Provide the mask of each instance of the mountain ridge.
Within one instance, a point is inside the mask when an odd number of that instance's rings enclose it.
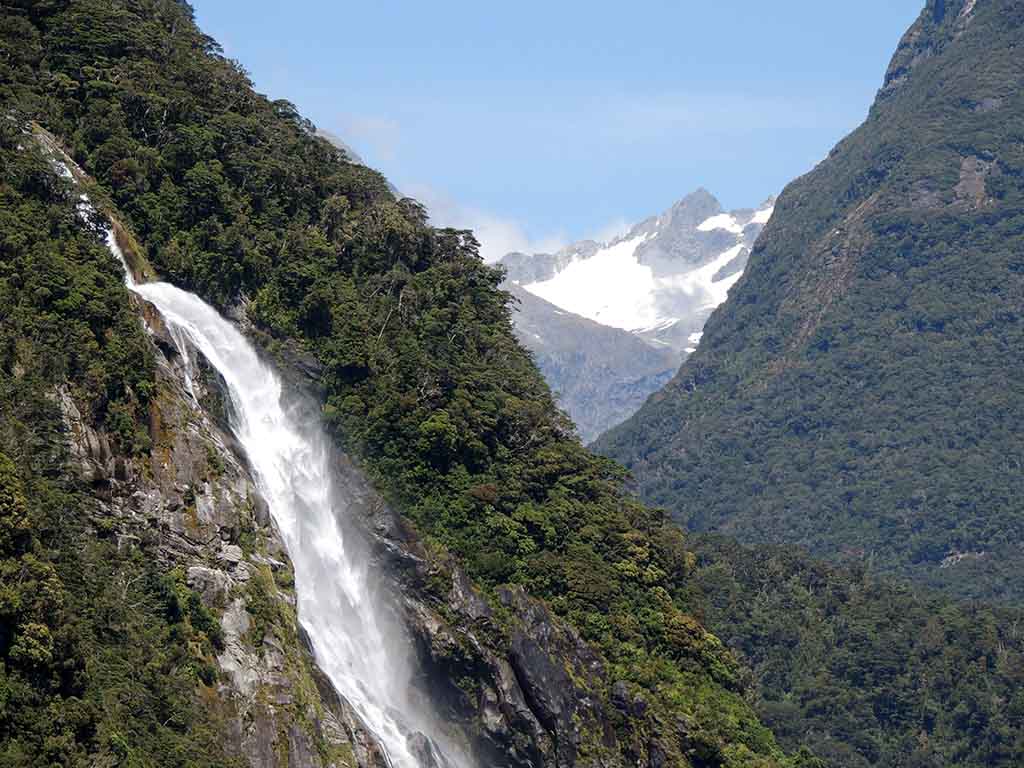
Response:
[[[819,166],[787,187],[730,299],[710,318],[700,347],[666,388],[653,396],[635,417],[600,440],[598,450],[627,463],[645,500],[669,506],[679,520],[695,529],[728,532],[748,541],[803,544],[819,555],[873,558],[877,566],[968,596],[1020,596],[1024,584],[1015,574],[1024,554],[1013,500],[1021,493],[1019,410],[1011,406],[1024,396],[1012,372],[1020,369],[1020,266],[1010,244],[1020,241],[1021,157],[1019,130],[1021,68],[1012,54],[1024,19],[1019,3],[939,3],[932,0],[903,40],[865,123],[837,146]]]
[[[507,280],[565,310],[603,324],[632,332],[656,344],[665,345],[682,352],[688,348],[688,338],[699,331],[708,313],[720,302],[745,265],[749,250],[774,207],[774,198],[769,198],[760,208],[725,211],[717,199],[704,188],[697,189],[660,214],[646,218],[621,235],[603,243],[592,240],[578,241],[553,254],[508,254],[498,263],[506,270]],[[697,271],[719,261],[706,275]]]
[[[648,395],[662,387],[675,374],[680,362],[679,355],[667,347],[654,345],[629,332],[603,325],[560,309],[527,291],[519,285],[505,281],[504,286],[516,301],[513,316],[517,338],[533,355],[539,369],[562,407],[574,422],[582,440],[587,444],[612,426],[623,421],[638,409]]]
[[[621,235],[603,243],[591,240],[579,241],[553,254],[508,254],[498,264],[506,271],[505,287],[521,300],[514,318],[519,339],[532,353],[552,389],[559,393],[559,403],[573,419],[586,443],[627,418],[666,381],[665,372],[676,367],[696,348],[706,316],[721,302],[745,266],[751,245],[771,214],[774,198],[757,208],[726,212],[710,192],[700,187],[660,214],[643,219]],[[607,329],[597,337],[594,322]],[[651,369],[652,357],[658,357],[657,372]]]

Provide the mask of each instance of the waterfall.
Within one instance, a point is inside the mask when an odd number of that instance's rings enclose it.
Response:
[[[346,520],[346,504],[333,485],[332,449],[318,419],[303,417],[301,395],[293,408],[283,405],[281,379],[236,327],[198,297],[165,282],[136,284],[112,233],[108,235],[108,246],[124,267],[126,286],[158,309],[188,363],[188,343],[195,347],[225,380],[232,405],[231,426],[250,463],[257,484],[282,535],[294,567],[299,619],[311,641],[316,661],[338,691],[351,704],[386,752],[393,768],[431,768],[436,765],[465,768],[466,762],[447,744],[430,716],[411,701],[412,655],[406,631],[380,607],[367,545]],[[409,738],[423,735],[438,753],[417,759]]]

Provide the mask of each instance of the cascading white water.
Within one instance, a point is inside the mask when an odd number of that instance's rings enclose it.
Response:
[[[126,286],[157,307],[175,338],[190,342],[225,379],[233,407],[232,428],[245,451],[257,483],[282,534],[294,566],[299,618],[310,638],[317,662],[339,692],[349,701],[386,751],[393,768],[425,768],[413,754],[408,742],[409,735],[420,732],[442,753],[437,760],[462,768],[466,761],[451,754],[455,750],[437,746],[444,741],[429,717],[410,702],[411,656],[403,630],[378,608],[365,545],[344,525],[344,503],[333,488],[330,445],[318,423],[305,423],[296,409],[283,407],[281,381],[236,327],[196,296],[166,283],[135,283],[112,234],[107,243],[125,268]],[[182,342],[180,350],[187,360],[187,346]]]

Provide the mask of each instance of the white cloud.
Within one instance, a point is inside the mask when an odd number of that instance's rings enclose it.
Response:
[[[540,252],[555,252],[569,243],[564,233],[554,233],[540,237],[531,237],[521,223],[510,218],[459,203],[447,195],[426,185],[418,184],[404,184],[402,191],[425,205],[434,226],[473,230],[481,245],[481,255],[486,262],[494,263],[509,252],[518,251],[529,253]]]
[[[340,116],[337,132],[346,142],[350,142],[366,152],[370,165],[391,164],[397,162],[402,136],[400,124],[394,119],[378,116],[349,114]]]
[[[494,263],[508,253],[518,251],[529,253],[557,251],[569,243],[564,233],[553,233],[540,237],[531,237],[521,223],[513,219],[469,205],[465,205],[429,185],[403,181],[399,193],[413,198],[425,205],[435,226],[472,230],[481,244],[481,256],[486,262]],[[337,133],[327,129],[320,131],[347,149],[350,143],[358,146],[360,154],[365,151],[371,168],[397,164],[401,133],[398,122],[387,118],[347,115],[340,118]]]
[[[481,245],[481,257],[488,263],[496,262],[510,252],[517,251],[526,253],[555,252],[577,239],[591,239],[601,242],[608,242],[626,233],[632,224],[620,216],[583,237],[571,237],[563,231],[545,233],[541,235],[531,234],[523,223],[513,218],[453,199],[450,195],[427,184],[407,181],[396,173],[392,179],[398,178],[398,194],[415,198],[427,208],[432,223],[436,226],[472,230]],[[322,132],[347,148],[351,145],[358,154],[363,156],[368,166],[381,170],[401,167],[399,155],[402,142],[402,130],[398,121],[386,117],[348,114],[339,116],[336,126]]]

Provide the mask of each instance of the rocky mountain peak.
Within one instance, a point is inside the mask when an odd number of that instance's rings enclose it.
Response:
[[[633,239],[639,237],[651,237],[667,231],[695,229],[703,222],[724,212],[721,203],[702,186],[675,203],[667,210],[656,216],[649,217],[633,227],[621,240]]]
[[[660,214],[643,220],[622,236],[608,242],[580,241],[554,254],[509,253],[501,262],[507,271],[507,286],[519,300],[514,318],[519,339],[534,353],[538,366],[588,441],[631,414],[700,341],[703,325],[741,275],[754,242],[773,211],[774,197],[756,209],[725,211],[717,198],[700,187]]]
[[[611,327],[647,336],[651,341],[683,352],[693,346],[692,336],[699,333],[707,316],[725,297],[729,288],[741,274],[748,252],[773,211],[771,200],[761,208],[725,212],[717,199],[704,189],[698,189],[665,211],[634,226],[627,234],[604,244],[588,241],[577,243],[555,254],[510,254],[502,262],[508,271],[508,279],[565,311]]]
[[[713,194],[703,187],[700,187],[674,204],[670,210],[672,217],[697,224],[709,217],[722,212],[723,208],[720,202]]]

